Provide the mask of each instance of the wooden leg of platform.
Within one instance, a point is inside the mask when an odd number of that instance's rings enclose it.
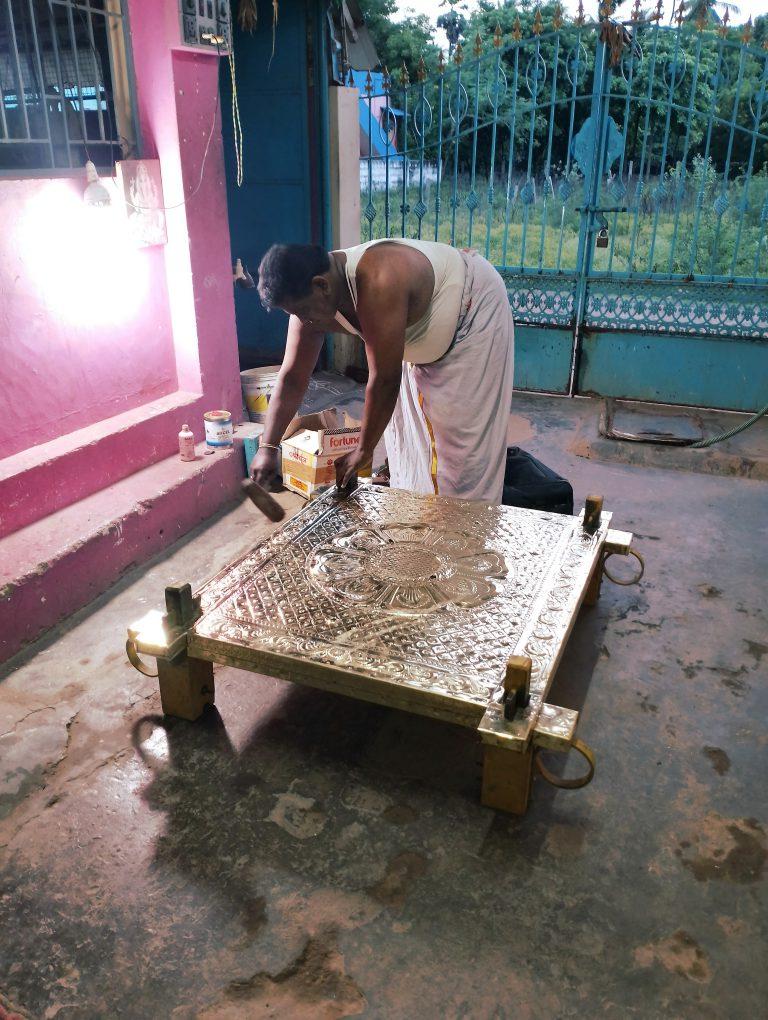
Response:
[[[192,721],[198,719],[207,704],[213,704],[215,699],[213,664],[203,660],[191,658],[183,652],[173,660],[158,658],[157,660],[162,709],[165,715],[173,716]]]
[[[533,750],[532,743],[525,751],[519,752],[487,743],[484,747],[483,777],[481,802],[485,806],[515,814],[524,814],[527,809],[530,793],[532,776]]]
[[[589,606],[594,606],[597,602],[600,596],[603,573],[603,556],[601,554],[596,563],[591,574],[582,604]]]

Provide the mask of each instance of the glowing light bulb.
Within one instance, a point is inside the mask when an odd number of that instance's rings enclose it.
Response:
[[[110,333],[104,327],[114,323],[143,322],[141,310],[151,292],[151,260],[132,242],[117,192],[104,180],[105,187],[118,197],[105,207],[93,207],[84,203],[82,190],[77,181],[59,179],[44,182],[26,202],[14,232],[20,256],[37,278],[46,281],[39,294],[47,307],[62,320],[86,330],[94,329],[105,342]]]

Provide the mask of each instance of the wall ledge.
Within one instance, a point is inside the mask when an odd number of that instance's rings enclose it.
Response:
[[[75,504],[47,517],[0,541],[0,662],[4,661],[73,612],[81,608],[114,583],[126,571],[152,557],[239,495],[244,469],[241,450],[237,447],[221,449],[205,457],[205,445],[198,445],[196,462],[181,462],[177,454],[108,487]],[[115,634],[115,649],[121,651],[124,635]]]
[[[204,437],[202,414],[211,407],[204,407],[204,398],[199,394],[178,390],[171,394],[14,455],[0,461],[0,538],[11,534],[171,455],[177,448],[177,432],[186,421],[199,441]],[[232,408],[234,421],[240,419],[240,408]]]

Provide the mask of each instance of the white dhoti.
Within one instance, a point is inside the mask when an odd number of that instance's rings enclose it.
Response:
[[[514,324],[504,281],[491,264],[475,252],[463,253],[466,265],[466,277],[456,334],[449,350],[438,361],[420,365],[404,362],[399,400],[385,435],[392,487],[428,494],[434,493],[499,505],[502,501],[508,422],[513,388]]]

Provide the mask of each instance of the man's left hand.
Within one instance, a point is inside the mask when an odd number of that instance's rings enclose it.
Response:
[[[348,484],[352,477],[359,473],[360,467],[365,467],[372,460],[372,455],[362,448],[358,447],[340,457],[335,461],[336,477],[336,483],[339,488],[344,488]]]

